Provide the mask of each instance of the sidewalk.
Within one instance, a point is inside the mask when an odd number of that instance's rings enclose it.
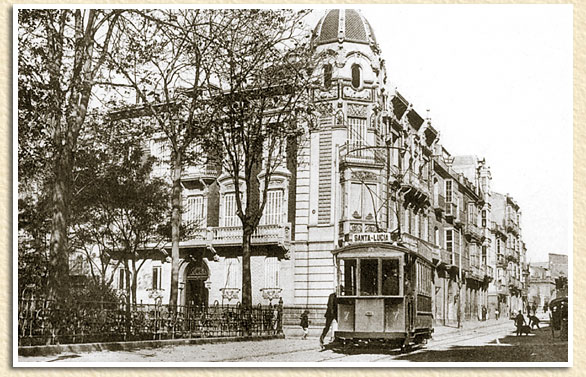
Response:
[[[445,326],[441,325],[434,325],[434,331],[433,336],[436,337],[452,333],[456,333],[476,329],[490,327],[500,325],[510,324],[512,330],[514,329],[514,325],[513,321],[506,318],[500,318],[499,320],[493,319],[489,319],[485,321],[476,321],[478,320],[465,321],[461,323],[461,327],[459,328],[455,325],[449,325]]]

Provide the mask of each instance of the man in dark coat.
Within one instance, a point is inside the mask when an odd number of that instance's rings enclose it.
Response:
[[[516,335],[520,337],[521,333],[522,326],[526,325],[526,322],[521,310],[519,310],[517,316],[515,317]]]
[[[326,323],[320,337],[320,345],[324,345],[324,340],[330,328],[331,324],[333,320],[337,320],[337,297],[335,292],[329,295],[328,300],[326,314],[325,312]]]

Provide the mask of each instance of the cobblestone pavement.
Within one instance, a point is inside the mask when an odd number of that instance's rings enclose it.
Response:
[[[82,353],[69,353],[56,356],[32,357],[19,357],[20,362],[82,363],[89,362],[109,363],[114,362],[126,363],[171,362],[183,363],[188,362],[261,362],[265,363],[278,362],[318,362],[322,363],[357,362],[550,362],[566,362],[568,354],[568,342],[558,338],[552,338],[549,328],[533,331],[529,336],[515,337],[512,321],[486,321],[473,325],[465,324],[463,328],[459,329],[441,327],[437,329],[433,339],[424,347],[414,350],[407,354],[402,354],[398,351],[378,346],[360,345],[340,346],[332,344],[321,351],[317,337],[304,340],[297,338],[196,345],[185,345],[127,351],[109,351]]]

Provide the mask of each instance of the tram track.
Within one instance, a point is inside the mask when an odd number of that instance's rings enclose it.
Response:
[[[401,353],[398,351],[394,352],[389,349],[389,353],[368,360],[370,362],[376,362],[408,354],[414,354],[431,350],[437,347],[441,347],[452,344],[457,344],[480,337],[492,334],[496,334],[495,330],[505,330],[510,324],[499,323],[493,325],[485,326],[474,329],[464,330],[460,333],[456,331],[443,334],[436,340],[432,340],[425,346],[420,346],[408,353]],[[369,348],[360,349],[360,348],[355,349],[349,348],[349,353],[337,351],[333,354],[325,354],[314,362],[334,362],[338,360],[342,360],[359,354],[369,355]],[[312,354],[320,350],[320,347],[306,347],[302,349],[289,350],[286,352],[278,351],[274,351],[255,354],[254,358],[276,357],[280,355],[299,355],[305,353]],[[236,362],[251,358],[249,356],[223,359],[216,361],[225,362]]]

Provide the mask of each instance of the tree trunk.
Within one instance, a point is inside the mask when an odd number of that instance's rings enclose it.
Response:
[[[133,256],[132,265],[132,276],[131,291],[132,303],[133,307],[136,307],[137,303],[137,280],[138,272],[136,268],[136,258],[137,257]]]
[[[56,157],[54,170],[55,174],[53,184],[51,237],[49,263],[49,297],[53,299],[60,299],[66,297],[69,289],[68,256],[69,245],[68,244],[68,231],[69,217],[68,204],[70,200],[71,175],[72,163],[71,153],[65,143],[60,149]],[[55,138],[58,142],[63,139],[59,129],[55,133]]]
[[[178,298],[178,281],[179,259],[180,257],[179,250],[181,219],[182,190],[181,183],[181,174],[182,154],[173,151],[172,156],[172,169],[171,173],[172,183],[172,194],[171,199],[172,203],[171,226],[171,233],[172,248],[171,252],[172,262],[170,297],[169,301],[170,309],[174,311],[176,309]]]
[[[125,305],[125,331],[126,329],[125,341],[127,338],[130,334],[131,328],[131,284],[130,271],[128,261],[125,256],[124,264],[125,272],[125,286],[126,290]]]
[[[49,105],[49,125],[53,132],[53,141],[55,148],[55,158],[53,168],[51,215],[52,219],[48,269],[48,298],[57,300],[66,296],[68,292],[68,232],[69,217],[67,204],[70,198],[71,158],[72,156],[66,142],[66,133],[64,129],[62,114],[64,101],[64,97],[60,82],[64,42],[63,30],[59,31],[52,27],[47,27],[48,55],[48,64],[50,95],[48,99]],[[60,24],[64,26],[66,13],[61,13],[60,18]]]
[[[242,304],[243,308],[252,308],[252,295],[251,272],[251,240],[252,232],[249,226],[243,226],[242,261]]]

